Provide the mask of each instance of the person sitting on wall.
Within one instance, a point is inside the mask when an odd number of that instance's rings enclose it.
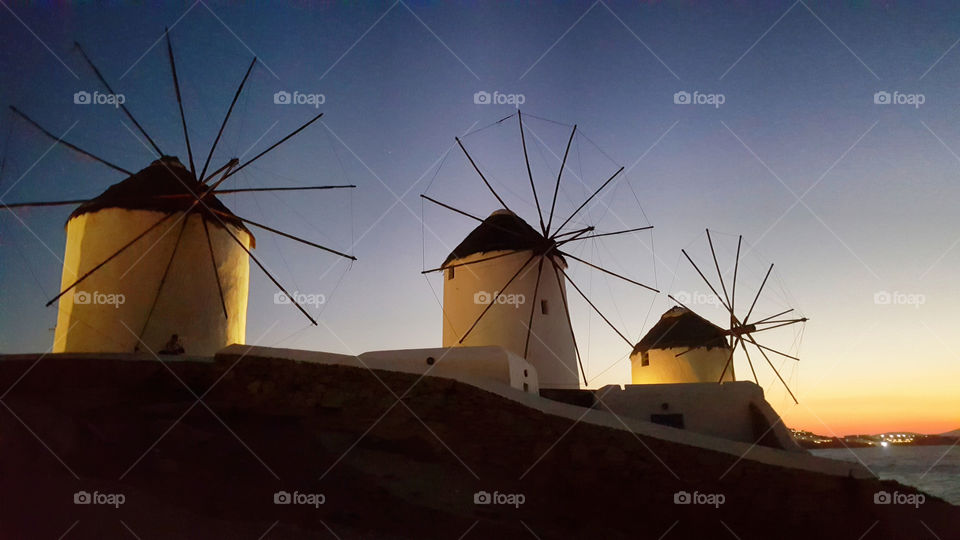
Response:
[[[185,350],[182,343],[179,338],[178,334],[172,334],[170,339],[163,348],[159,354],[178,355],[184,354]]]

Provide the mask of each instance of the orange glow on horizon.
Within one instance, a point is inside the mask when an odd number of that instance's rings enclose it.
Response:
[[[934,435],[949,432],[960,428],[960,396],[928,395],[922,397],[899,395],[866,395],[862,396],[831,397],[821,396],[811,398],[791,407],[777,407],[788,427],[808,431],[826,436],[840,436],[862,434],[874,434],[900,431]]]

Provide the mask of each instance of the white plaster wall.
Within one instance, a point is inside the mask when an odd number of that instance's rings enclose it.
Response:
[[[742,459],[771,465],[843,477],[876,478],[873,474],[859,463],[816,457],[801,449],[797,451],[787,451],[685,430],[680,430],[656,424],[630,416],[611,413],[603,407],[588,409],[540,397],[536,392],[525,392],[502,381],[475,377],[469,384],[547,414],[566,418],[573,422],[582,422],[687,445],[727,454],[734,460]],[[236,345],[227,348],[217,354],[217,359],[235,360],[240,356],[247,358],[281,358],[293,361],[306,361],[362,367],[357,358],[331,353]],[[383,366],[390,360],[386,357],[381,365],[371,365],[372,359],[367,362],[372,369],[390,369]],[[443,349],[421,349],[421,353]],[[464,349],[463,353],[468,355],[471,349]],[[455,348],[450,355],[460,353]],[[618,391],[619,387],[614,386],[611,392]],[[670,385],[678,388],[684,385]]]
[[[712,436],[753,444],[764,434],[755,432],[750,406],[752,402],[769,426],[773,426],[770,432],[784,448],[794,451],[803,451],[794,441],[779,417],[766,401],[762,388],[748,381],[726,383],[650,384],[618,386],[612,385],[600,389],[595,392],[615,414],[650,422],[653,414],[683,414],[685,430]]]
[[[239,358],[283,358],[303,362],[341,365],[371,369],[394,371],[454,379],[473,384],[483,381],[495,381],[527,393],[539,394],[538,376],[535,368],[520,357],[500,347],[468,347],[413,349],[368,352],[355,356],[313,351],[259,347],[243,345],[233,345],[217,353],[217,357],[232,360]]]
[[[632,384],[651,384],[708,382],[716,383],[720,381],[720,376],[730,355],[730,349],[715,347],[710,349],[704,348],[696,349],[680,356],[675,355],[685,352],[688,348],[653,349],[649,351],[649,365],[643,367],[640,352],[632,353],[631,359]],[[735,376],[732,361],[724,374],[723,381],[735,381]]]
[[[535,367],[538,373],[540,386],[544,388],[578,388],[580,378],[573,341],[565,313],[561,289],[550,262],[545,260],[541,273],[539,292],[534,302],[538,266],[536,257],[502,294],[522,294],[524,302],[519,304],[494,304],[461,345],[459,341],[487,306],[475,301],[475,294],[482,292],[493,294],[501,289],[531,255],[531,251],[522,251],[496,259],[454,268],[454,279],[449,279],[449,269],[444,271],[444,294],[443,347],[476,346],[500,346],[523,358],[531,307],[534,311],[527,361]],[[450,263],[458,264],[508,253],[502,250],[468,256]],[[541,300],[547,301],[547,315],[541,313]],[[561,284],[566,284],[563,275],[559,274]]]
[[[60,298],[53,352],[133,352],[139,342],[136,336],[143,332],[143,342],[155,352],[160,352],[172,334],[178,334],[188,355],[210,356],[228,344],[244,342],[249,280],[249,257],[221,226],[208,223],[228,316],[224,317],[201,217],[196,214],[190,215],[170,270],[145,331],[144,325],[183,223],[181,213],[170,218]],[[110,208],[78,216],[68,222],[61,291],[164,216],[162,212]],[[123,294],[123,304],[97,304],[95,294]],[[249,248],[252,237],[244,231],[230,225],[234,235]],[[83,304],[77,302],[80,291],[90,294],[91,303]]]

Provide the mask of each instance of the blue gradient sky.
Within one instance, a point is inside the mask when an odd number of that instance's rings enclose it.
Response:
[[[786,298],[812,319],[805,328],[800,365],[783,364],[802,405],[794,407],[767,367],[758,371],[770,399],[791,425],[827,432],[902,430],[944,431],[960,426],[956,324],[960,178],[960,93],[960,12],[948,3],[836,5],[740,2],[722,7],[693,2],[495,4],[411,2],[280,7],[177,3],[162,7],[10,6],[0,11],[0,103],[16,105],[58,134],[91,150],[134,171],[153,158],[124,125],[123,113],[106,107],[73,105],[73,92],[99,88],[71,42],[79,40],[165,152],[185,158],[164,46],[150,47],[171,25],[194,148],[202,161],[237,84],[254,53],[264,62],[256,67],[213,162],[256,153],[312,115],[313,107],[274,105],[273,92],[283,90],[325,94],[324,121],[235,178],[240,186],[355,182],[355,192],[225,197],[236,213],[342,249],[350,248],[361,259],[352,265],[261,232],[257,253],[291,289],[328,295],[320,327],[313,328],[291,307],[273,305],[274,286],[252,268],[248,343],[346,352],[439,345],[441,280],[421,277],[421,269],[436,266],[472,225],[458,216],[422,206],[418,195],[431,183],[429,194],[484,215],[497,207],[459,153],[451,152],[436,175],[436,164],[451,148],[453,137],[513,113],[510,105],[474,105],[477,90],[524,94],[524,112],[574,124],[630,173],[589,210],[594,218],[608,205],[628,226],[655,224],[656,232],[583,246],[582,254],[670,292],[706,293],[697,276],[679,261],[681,247],[706,262],[705,226],[717,231],[722,257],[731,258],[738,233],[754,248],[744,259],[743,291],[756,290],[768,262],[776,262],[777,281],[764,307],[773,310]],[[57,312],[42,305],[58,291],[67,207],[0,215],[0,347],[6,352],[47,350]],[[2,118],[6,163],[0,182],[3,201],[88,197],[123,178],[57,147],[37,162],[51,143],[5,112]],[[671,304],[665,296],[643,293],[577,267],[571,274],[634,340]],[[494,173],[496,185],[530,219],[530,201],[514,122],[466,138],[481,164]],[[572,307],[579,340],[585,347],[591,386],[630,380],[625,346],[581,301]],[[568,178],[558,207],[567,211],[616,168],[583,140],[579,157],[584,183]],[[568,127],[530,120],[545,144],[534,159],[542,198],[558,167],[549,152],[562,153]],[[722,107],[673,104],[673,94],[678,91],[724,94]],[[874,105],[875,91],[924,94],[923,106]],[[876,305],[874,295],[883,291],[923,295],[923,305]],[[797,352],[790,331],[768,342]],[[620,228],[607,212],[602,229]],[[704,305],[704,313],[721,322],[721,314]],[[738,359],[739,378],[750,370]]]

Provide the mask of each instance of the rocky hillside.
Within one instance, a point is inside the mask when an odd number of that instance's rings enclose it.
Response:
[[[894,483],[856,480],[788,470],[544,414],[463,383],[403,374],[271,360],[160,363],[146,356],[140,360],[45,358],[0,359],[0,530],[4,538],[178,538],[661,538],[858,538],[869,531],[867,538],[952,538],[960,528],[960,509],[928,496],[918,508],[902,504],[874,505],[875,494],[881,490],[910,499],[917,491]],[[479,490],[506,504],[474,504]],[[685,492],[703,504],[674,504],[677,492]],[[275,504],[276,497],[296,504]]]

